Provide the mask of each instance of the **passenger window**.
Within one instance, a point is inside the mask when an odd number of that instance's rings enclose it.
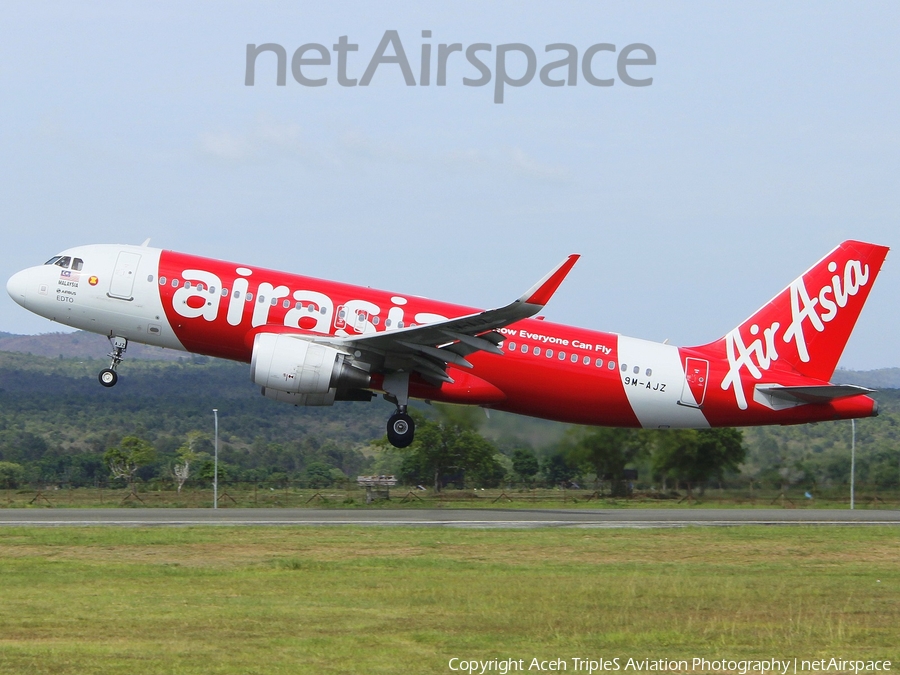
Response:
[[[154,279],[154,277],[152,274],[147,276],[147,281],[152,283]]]
[[[245,301],[248,302],[252,302],[253,297],[253,293],[252,292],[248,292],[245,297]]]
[[[263,303],[265,300],[265,296],[261,295],[259,295],[258,298],[258,303]]]
[[[229,289],[225,288],[222,288],[221,293],[222,297],[227,297],[229,293]]]
[[[615,366],[615,362],[611,360],[611,361],[608,362],[608,368],[611,370],[615,370],[616,364]]]
[[[524,343],[521,347],[521,351],[524,355],[525,354],[528,352],[528,346],[525,344]]]
[[[286,309],[290,307],[290,300],[285,299],[282,304],[284,305],[282,306]]]
[[[583,365],[589,365],[591,360],[590,356],[587,355],[583,357]]]
[[[71,261],[71,257],[67,256],[58,259],[54,264],[57,266],[68,269]]]
[[[214,286],[210,286],[208,290],[211,295],[214,295],[216,292],[216,287]]]
[[[559,360],[563,361],[566,357],[566,353],[564,351],[560,351],[558,355]]]
[[[278,300],[277,297],[272,297],[271,300],[270,304],[273,306],[275,306],[276,305]]]
[[[390,327],[391,325],[391,320],[389,317],[387,320],[386,318],[385,325],[386,327]]]
[[[374,316],[372,319],[372,321],[373,325],[377,326],[380,322],[380,318],[378,316]]]
[[[311,313],[315,311],[315,308],[314,304],[310,303],[307,307],[307,310]]]
[[[238,290],[237,290],[233,293],[233,297],[238,300],[241,296],[241,292]]]
[[[648,376],[648,377],[652,375],[652,371],[649,367],[646,371],[646,376]]]
[[[597,358],[595,363],[596,367],[601,368],[602,368],[604,364],[603,359],[599,358]]]
[[[623,373],[627,371],[627,365],[624,363],[622,363],[620,368]]]
[[[173,278],[171,284],[173,288],[177,288],[179,285],[179,281],[176,277],[174,280]]]
[[[192,281],[187,280],[186,282],[185,280],[184,288],[186,289],[190,289],[192,285],[191,282]]]
[[[577,363],[578,359],[578,355],[573,353],[571,356],[571,359],[570,359],[572,363]]]
[[[201,292],[204,290],[204,286],[202,283],[198,283],[196,286],[196,290],[200,292]]]
[[[546,353],[547,358],[552,358],[554,353],[552,349],[548,349],[547,348]]]
[[[83,260],[78,258],[74,258],[72,264],[72,269],[76,271],[81,271],[83,268]],[[150,279],[152,282],[152,274]]]
[[[165,276],[161,276],[160,278],[159,276],[159,285],[163,286],[167,283],[167,279]]]
[[[516,343],[511,341],[508,344],[508,348],[510,351],[514,351],[516,348]]]
[[[533,353],[535,356],[539,356],[541,353],[541,348],[536,346],[536,347],[533,348]]]
[[[634,366],[633,371],[634,374],[639,374],[640,370],[639,366]]]

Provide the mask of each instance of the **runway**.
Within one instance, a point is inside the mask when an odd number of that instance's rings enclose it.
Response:
[[[513,528],[524,529],[542,527],[596,528],[666,528],[696,526],[791,525],[900,525],[900,511],[890,510],[740,509],[600,509],[594,510],[532,509],[280,509],[55,509],[0,509],[0,526],[195,526],[208,525],[231,526],[353,526],[495,528]]]

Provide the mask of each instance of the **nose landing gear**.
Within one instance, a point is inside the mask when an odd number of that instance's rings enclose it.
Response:
[[[111,359],[110,366],[100,372],[98,377],[100,384],[106,387],[112,387],[118,382],[118,376],[116,370],[118,365],[122,362],[124,352],[126,351],[128,342],[126,338],[116,337],[109,337],[113,350],[109,355]]]

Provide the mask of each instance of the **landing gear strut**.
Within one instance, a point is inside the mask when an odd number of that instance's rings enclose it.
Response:
[[[112,387],[118,382],[118,376],[116,370],[118,366],[122,361],[124,352],[126,351],[128,342],[126,338],[118,337],[109,337],[113,350],[108,356],[111,358],[110,366],[100,372],[98,377],[100,384],[106,387]]]
[[[385,375],[383,385],[385,392],[385,399],[397,405],[397,410],[389,419],[387,425],[387,434],[388,440],[394,447],[401,448],[407,447],[414,441],[415,427],[414,420],[407,413],[408,399],[409,373],[404,371],[396,371]]]

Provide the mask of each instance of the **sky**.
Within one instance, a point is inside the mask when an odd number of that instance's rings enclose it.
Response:
[[[509,303],[571,252],[583,256],[545,311],[546,319],[682,345],[704,344],[725,334],[841,241],[851,238],[898,246],[900,204],[900,51],[895,49],[900,3],[566,2],[182,2],[5,2],[0,10],[0,279],[71,246],[90,243],[140,243],[150,237],[151,245],[480,307]],[[302,66],[307,77],[328,77],[323,87],[303,86],[292,77],[290,58],[302,44],[323,44],[329,51],[342,35],[359,49],[347,54],[347,77],[360,80],[386,31],[396,31],[418,84],[422,44],[430,44],[434,63],[439,44],[492,45],[478,54],[493,75],[487,86],[464,86],[480,74],[459,52],[448,56],[446,86],[418,85],[408,87],[398,63],[381,63],[367,86],[340,86],[335,51],[329,66]],[[899,367],[900,273],[894,253],[888,258],[840,363],[848,369]],[[599,51],[592,62],[596,77],[615,79],[613,86],[592,86],[579,68],[574,86],[546,87],[537,75],[525,86],[503,88],[503,103],[494,103],[499,44],[521,43],[534,50],[537,71],[566,52],[545,52],[547,44],[570,43],[581,57],[592,44],[614,44],[616,53]],[[39,333],[66,329],[21,309],[4,292],[0,298],[0,332]],[[274,53],[258,56],[254,86],[245,85],[247,44],[284,46],[288,60],[285,86],[277,86]],[[649,44],[657,63],[627,67],[626,74],[653,84],[629,87],[619,76],[615,62],[625,46]],[[505,56],[508,79],[525,76],[525,53],[512,51]]]

